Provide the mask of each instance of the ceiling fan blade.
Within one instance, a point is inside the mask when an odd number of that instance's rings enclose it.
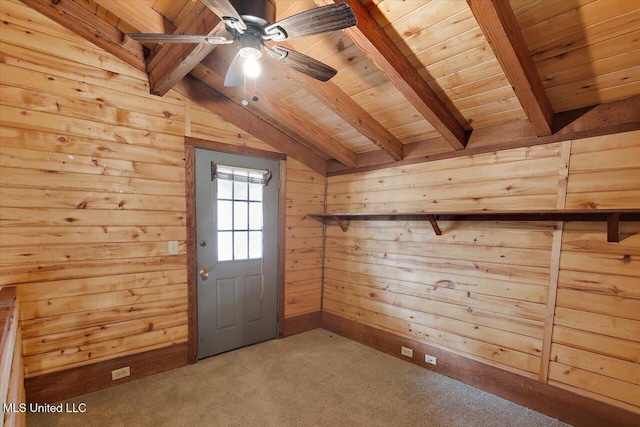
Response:
[[[247,29],[246,25],[241,17],[236,10],[228,0],[201,0],[203,4],[204,4],[221,19],[225,21],[228,25],[241,31],[243,31]]]
[[[171,34],[149,33],[130,33],[126,35],[136,41],[143,43],[199,43],[222,44],[228,44],[233,43],[233,40],[228,40],[224,37],[220,36],[194,35],[184,34]]]
[[[356,25],[357,21],[355,14],[349,5],[345,2],[341,2],[308,10],[289,17],[270,25],[265,28],[265,33],[275,41],[281,41],[287,39],[292,39],[325,33],[343,29]]]
[[[333,68],[313,58],[293,50],[279,46],[274,46],[269,50],[275,53],[269,54],[284,65],[320,81],[327,81],[337,74],[337,71]]]
[[[231,87],[242,86],[244,83],[244,73],[242,65],[242,59],[239,52],[238,52],[230,64],[225,77],[224,84],[225,87]]]

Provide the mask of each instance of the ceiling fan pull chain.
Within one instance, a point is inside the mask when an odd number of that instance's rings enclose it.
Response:
[[[254,93],[251,101],[258,102],[259,99],[257,95],[257,76],[254,80]]]
[[[243,98],[241,102],[241,103],[243,106],[247,106],[249,104],[247,100],[246,99],[246,75],[243,74]]]

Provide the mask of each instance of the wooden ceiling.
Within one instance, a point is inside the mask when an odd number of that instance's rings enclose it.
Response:
[[[149,45],[145,48],[123,35],[129,32],[224,34],[220,21],[201,1],[185,0],[21,0],[27,4],[132,65],[149,73],[151,92],[162,95],[173,87],[227,120],[322,173],[346,171],[559,140],[639,128],[640,113],[640,2],[636,0],[348,0],[358,18],[358,26],[343,31],[280,43],[323,61],[339,71],[330,82],[321,83],[266,59],[256,88],[259,101],[242,108],[243,88],[224,88],[224,74],[238,46]],[[277,0],[277,20],[334,1]]]

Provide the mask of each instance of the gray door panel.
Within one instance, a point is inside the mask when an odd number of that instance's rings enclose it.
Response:
[[[208,270],[208,278],[197,274],[198,344],[198,357],[202,358],[276,337],[277,331],[277,313],[278,218],[279,161],[274,160],[195,149],[196,191],[196,250],[197,272]],[[263,188],[262,215],[263,219],[262,238],[262,258],[227,261],[218,261],[217,182],[211,180],[211,162],[221,165],[260,170],[269,169],[273,175],[268,185]],[[249,209],[250,201],[226,202],[234,205],[234,213]],[[226,235],[237,236],[242,243],[243,230]]]

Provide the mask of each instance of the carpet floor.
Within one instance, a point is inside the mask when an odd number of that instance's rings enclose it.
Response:
[[[68,400],[67,403],[85,403],[87,411],[82,414],[27,414],[27,426],[190,426],[461,426],[566,426],[556,420],[454,380],[321,329],[312,331],[279,340],[273,340],[205,359],[195,364]]]

